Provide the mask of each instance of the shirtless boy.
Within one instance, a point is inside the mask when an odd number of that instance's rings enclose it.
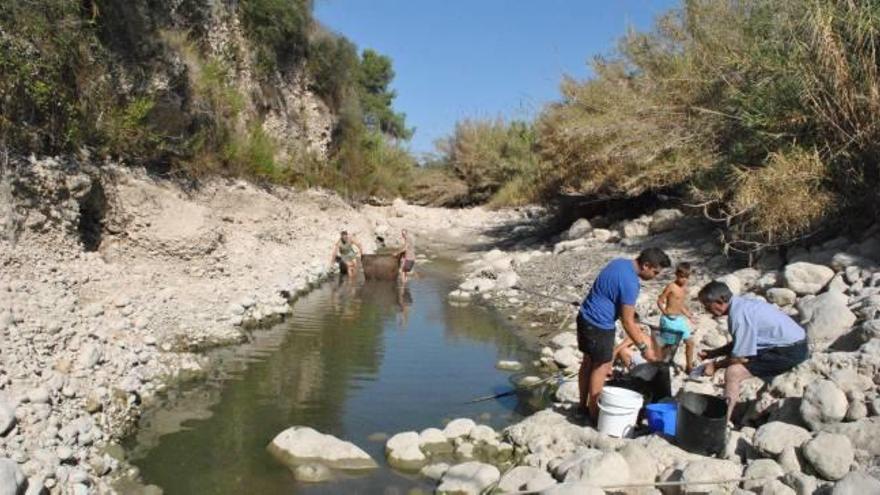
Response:
[[[694,343],[688,321],[694,322],[693,314],[688,310],[686,304],[688,280],[691,274],[691,267],[689,263],[680,263],[676,269],[676,279],[665,288],[658,298],[657,305],[663,315],[660,320],[660,344],[667,350],[676,344],[679,338],[685,342],[686,354],[686,371],[690,374],[694,365]]]

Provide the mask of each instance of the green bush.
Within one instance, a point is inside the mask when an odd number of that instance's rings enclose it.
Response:
[[[79,3],[66,0],[42,0],[33,2],[0,2],[0,107],[0,144],[13,149],[42,153],[52,153],[73,150],[93,142],[96,136],[95,121],[107,105],[107,97],[110,93],[107,79],[100,77],[107,72],[104,66],[104,52],[96,42],[93,29],[80,16]]]
[[[306,0],[240,0],[239,5],[243,28],[253,43],[256,52],[257,66],[266,74],[276,69],[286,69],[303,58],[308,50],[308,32],[312,23],[310,2]]]
[[[536,172],[538,158],[534,150],[536,137],[532,125],[519,121],[507,123],[500,119],[494,120],[467,120],[457,123],[454,134],[437,142],[437,148],[445,155],[443,159],[455,175],[465,182],[472,202],[486,202],[507,184],[521,176]],[[531,197],[513,198],[514,194],[527,194],[525,188],[516,188],[511,187],[504,193],[510,202],[530,201]]]
[[[223,157],[232,172],[236,175],[259,178],[282,183],[285,176],[283,168],[275,161],[279,151],[277,143],[265,133],[261,126],[254,124],[246,133],[233,133],[229,141],[224,148]]]
[[[314,38],[310,46],[307,67],[312,79],[313,89],[324,98],[331,108],[340,109],[346,100],[355,96],[360,62],[355,45],[347,39],[327,33],[319,33]]]

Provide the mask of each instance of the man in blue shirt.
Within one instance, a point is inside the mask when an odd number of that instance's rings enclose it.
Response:
[[[590,291],[580,307],[577,318],[577,329],[578,347],[584,355],[579,372],[580,407],[587,411],[594,420],[598,420],[598,398],[611,371],[615,334],[615,321],[620,319],[626,333],[633,341],[646,360],[656,360],[653,350],[649,345],[648,338],[640,329],[635,316],[635,306],[640,290],[640,280],[650,280],[656,277],[662,269],[672,266],[669,257],[659,248],[647,248],[635,259],[615,259],[606,265],[595,280]]]
[[[703,287],[699,293],[699,298],[706,310],[714,316],[728,315],[728,330],[733,338],[732,342],[720,348],[700,352],[700,359],[723,357],[704,364],[706,375],[711,376],[718,369],[725,368],[725,394],[728,404],[727,416],[728,422],[739,397],[741,381],[754,376],[769,382],[773,377],[788,371],[807,359],[809,354],[805,330],[777,307],[764,301],[733,296],[728,286],[721,282],[713,281]]]

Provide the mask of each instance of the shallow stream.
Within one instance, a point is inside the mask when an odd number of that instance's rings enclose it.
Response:
[[[391,282],[329,282],[295,302],[292,318],[272,329],[257,332],[253,343],[219,352],[221,375],[174,391],[163,406],[149,412],[129,446],[130,460],[140,469],[143,482],[160,486],[165,494],[320,493],[406,493],[415,487],[430,492],[433,485],[416,475],[405,475],[389,469],[384,456],[384,437],[398,432],[442,426],[446,420],[465,416],[500,429],[537,408],[516,395],[469,405],[468,399],[509,390],[511,374],[494,367],[499,359],[529,362],[536,356],[514,334],[499,314],[480,306],[454,306],[445,297],[455,286],[456,264],[439,261],[420,266],[418,278],[411,280],[403,290]],[[305,425],[357,444],[379,462],[381,468],[360,475],[340,473],[332,482],[317,484],[296,483],[289,469],[275,461],[266,451],[266,445],[281,431],[293,425]]]

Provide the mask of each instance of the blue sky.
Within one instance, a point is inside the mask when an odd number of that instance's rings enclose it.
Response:
[[[451,133],[457,120],[468,118],[486,118],[527,119],[537,114],[545,103],[559,98],[559,83],[564,73],[583,79],[590,75],[588,63],[594,55],[612,53],[617,39],[629,27],[648,28],[657,14],[679,4],[671,0],[315,0],[315,15],[322,24],[354,41],[360,49],[372,48],[391,57],[396,74],[393,86],[398,93],[394,108],[407,114],[407,125],[416,127],[416,133],[410,143],[410,149],[418,153],[434,151],[433,141]]]

